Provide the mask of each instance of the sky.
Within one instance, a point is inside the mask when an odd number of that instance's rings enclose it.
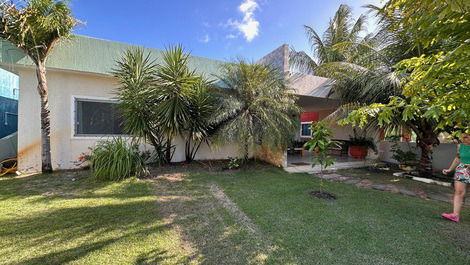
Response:
[[[303,26],[304,25],[312,26],[318,33],[323,33],[327,26],[329,20],[342,3],[349,5],[352,9],[355,18],[368,10],[362,7],[367,4],[380,5],[382,0],[221,0],[71,0],[70,3],[74,16],[83,23],[73,31],[77,34],[153,48],[162,49],[173,44],[181,44],[193,55],[228,61],[241,57],[250,60],[256,60],[285,43],[291,45],[297,50],[310,51]],[[375,27],[372,20],[368,26],[372,31]]]

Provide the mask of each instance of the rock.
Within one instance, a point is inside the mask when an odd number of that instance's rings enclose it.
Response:
[[[375,183],[373,183],[370,187],[374,189],[383,191],[385,190],[387,186],[383,184]]]
[[[350,178],[346,177],[341,177],[343,176],[335,178],[330,179],[330,181],[335,182],[340,182],[340,183],[344,182]]]
[[[409,196],[414,197],[418,196],[417,195],[415,192],[405,189],[399,189],[399,193]]]
[[[344,182],[344,183],[351,184],[356,184],[360,182],[361,180],[362,179],[354,178],[349,178],[349,179]]]
[[[325,174],[323,175],[323,179],[330,180],[335,178],[342,177],[340,174],[332,173],[334,174]]]
[[[393,176],[397,177],[401,177],[407,172],[397,172],[393,173]]]
[[[372,181],[365,179],[366,180],[362,180],[355,185],[362,188],[370,188],[373,183]]]
[[[427,199],[428,198],[427,194],[424,190],[418,189],[412,191],[415,192],[416,196],[423,199]]]
[[[392,185],[387,185],[385,189],[386,192],[388,192],[396,194],[400,193],[399,189],[396,186]]]

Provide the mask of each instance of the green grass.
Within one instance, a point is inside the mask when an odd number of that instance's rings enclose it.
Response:
[[[470,210],[465,208],[462,218],[469,221],[459,224],[447,222],[438,217],[440,213],[450,208],[449,204],[359,188],[341,183],[324,183],[323,188],[338,195],[337,201],[320,200],[307,195],[310,190],[319,188],[321,182],[305,174],[289,174],[277,169],[266,167],[257,167],[230,173],[212,173],[192,168],[171,169],[171,174],[150,180],[131,179],[117,183],[110,182],[98,183],[91,181],[85,173],[77,176],[67,173],[19,178],[0,178],[0,264],[269,264],[468,264],[470,260]],[[209,187],[216,183],[251,221],[257,231],[251,232],[244,221],[238,218],[213,196]]]

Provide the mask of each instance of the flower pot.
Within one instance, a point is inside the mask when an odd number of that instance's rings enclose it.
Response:
[[[350,154],[352,157],[360,159],[364,159],[367,156],[368,152],[368,148],[365,146],[350,146],[349,148]]]

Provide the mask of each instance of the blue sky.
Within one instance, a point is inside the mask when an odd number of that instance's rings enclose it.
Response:
[[[75,33],[83,35],[161,49],[171,44],[181,43],[194,55],[223,60],[229,60],[239,57],[256,60],[284,43],[292,45],[298,50],[308,50],[307,43],[303,27],[304,24],[310,25],[318,32],[323,32],[327,26],[329,18],[333,16],[340,4],[345,3],[352,7],[355,17],[367,10],[361,7],[370,3],[379,5],[381,0],[216,0],[135,0],[131,1],[123,0],[71,0],[71,6],[75,17],[86,23],[76,28]],[[368,26],[373,29],[373,24]]]

